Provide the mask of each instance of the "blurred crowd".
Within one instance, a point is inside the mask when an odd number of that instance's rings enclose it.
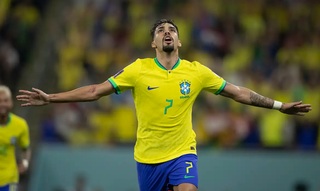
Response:
[[[41,16],[46,0],[43,1],[39,0],[1,0],[0,3],[0,84],[4,84],[10,87],[14,92],[16,89],[16,85],[19,79],[21,71],[25,65],[28,60],[30,53],[31,48],[33,45],[35,36]]]
[[[193,121],[199,145],[211,147],[236,148],[254,148],[289,149],[316,150],[320,148],[320,110],[320,35],[320,2],[315,0],[227,0],[106,0],[72,0],[60,14],[64,14],[64,20],[61,24],[62,35],[56,43],[56,51],[58,58],[55,68],[58,90],[63,92],[80,86],[103,82],[129,64],[138,58],[155,57],[155,51],[150,47],[151,39],[149,32],[154,22],[162,18],[172,18],[179,28],[182,46],[179,50],[181,59],[196,60],[207,66],[230,83],[250,88],[262,95],[284,102],[301,101],[313,104],[313,111],[303,117],[288,116],[276,111],[246,106],[225,98],[207,93],[201,93],[195,104],[193,112]],[[46,114],[41,125],[43,142],[65,142],[75,145],[95,144],[100,145],[134,144],[137,125],[134,106],[130,90],[118,96],[114,95],[103,98],[96,102],[64,104],[54,105],[52,111]],[[20,62],[16,55],[11,65],[16,66]],[[35,24],[36,18],[30,23]]]

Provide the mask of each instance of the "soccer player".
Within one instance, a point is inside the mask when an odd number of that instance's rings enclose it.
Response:
[[[28,126],[25,120],[10,112],[12,105],[11,90],[7,87],[0,84],[0,191],[17,191],[17,185],[19,177],[18,171],[23,174],[28,168],[31,152],[29,148],[29,142],[30,144]],[[21,158],[22,157],[21,163],[17,167],[15,156],[15,148],[17,144],[22,148]]]
[[[47,94],[37,88],[32,88],[33,91],[20,90],[23,95],[16,96],[18,100],[25,102],[21,106],[39,106],[51,103],[74,102],[92,101],[113,93],[119,94],[131,88],[135,104],[138,123],[137,138],[134,157],[137,162],[138,180],[141,191],[164,191],[168,190],[181,191],[197,191],[198,183],[196,146],[195,134],[192,128],[191,116],[193,103],[202,89],[209,92],[231,98],[240,103],[266,108],[279,110],[283,113],[297,115],[303,115],[311,110],[311,105],[300,102],[290,103],[282,103],[262,96],[248,89],[228,83],[209,69],[198,62],[190,62],[179,58],[178,51],[181,45],[178,28],[171,20],[162,19],[156,22],[151,31],[152,41],[151,45],[156,53],[156,58],[138,59],[134,62],[103,83],[82,87],[71,91],[54,94]]]

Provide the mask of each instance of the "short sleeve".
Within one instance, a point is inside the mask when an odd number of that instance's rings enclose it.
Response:
[[[199,63],[198,64],[198,68],[200,76],[200,79],[202,83],[203,87],[202,89],[209,92],[219,95],[226,85],[226,81],[221,77],[216,74],[211,70],[207,67]]]
[[[30,144],[29,132],[29,128],[26,122],[25,121],[21,124],[22,126],[22,131],[19,138],[19,146],[24,149],[28,148]]]
[[[116,94],[120,94],[125,91],[129,89],[133,89],[137,80],[140,70],[141,66],[141,62],[140,59],[137,59],[137,60],[123,69],[113,76],[108,79],[108,80],[112,85],[116,91]]]

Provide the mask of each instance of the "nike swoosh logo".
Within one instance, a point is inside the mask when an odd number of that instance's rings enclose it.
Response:
[[[151,90],[159,88],[160,87],[152,87],[148,86],[148,90]]]
[[[194,178],[196,176],[189,176],[185,175],[184,178]]]

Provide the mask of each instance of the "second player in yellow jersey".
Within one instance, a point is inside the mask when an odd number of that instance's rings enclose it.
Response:
[[[0,85],[0,190],[8,190],[12,191],[16,190],[19,179],[19,172],[22,173],[27,170],[30,156],[29,142],[30,144],[28,126],[25,120],[10,112],[12,105],[11,93],[8,87]],[[21,155],[22,157],[21,163],[17,166],[16,161],[15,152],[16,146],[21,147],[23,151]]]
[[[15,153],[15,146],[18,145],[23,149],[27,149],[29,146],[29,139],[28,126],[25,120],[21,118],[14,114],[10,113],[9,116],[9,122],[5,125],[0,125],[0,174],[1,172],[0,181],[0,186],[1,186],[13,183],[18,183],[19,173],[18,175],[18,170],[16,162]]]

